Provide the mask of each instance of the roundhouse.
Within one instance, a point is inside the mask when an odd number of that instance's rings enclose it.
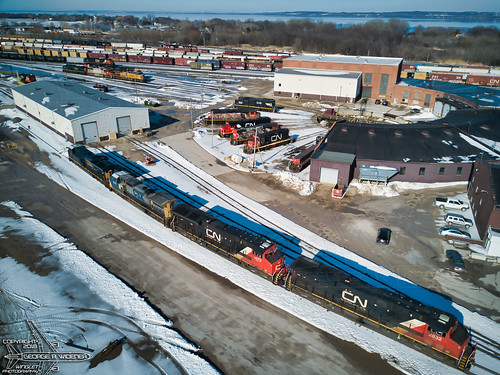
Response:
[[[117,137],[121,135],[136,134],[150,127],[148,109],[77,83],[69,82],[57,82],[46,80],[20,86],[12,89],[14,101],[17,107],[49,128],[74,143],[82,144],[95,142]]]

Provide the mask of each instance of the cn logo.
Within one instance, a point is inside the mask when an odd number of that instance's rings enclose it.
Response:
[[[275,134],[277,135],[272,135],[271,137],[271,141],[274,142],[281,140],[283,136],[282,134]]]
[[[342,299],[346,301],[355,305],[358,304],[363,308],[366,308],[367,306],[367,300],[362,301],[360,297],[355,295],[351,293],[346,290],[345,289],[342,293]]]
[[[208,228],[206,228],[206,236],[211,239],[213,239],[220,243],[222,239],[222,238],[221,234],[219,234]]]

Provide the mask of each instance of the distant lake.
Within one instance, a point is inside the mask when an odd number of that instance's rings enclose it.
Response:
[[[392,18],[368,17],[332,17],[328,16],[318,17],[308,17],[288,15],[282,15],[251,13],[194,13],[131,11],[92,11],[52,12],[31,10],[30,13],[42,13],[59,14],[63,13],[74,14],[103,15],[109,16],[132,15],[139,18],[151,16],[158,17],[169,17],[175,19],[191,21],[199,20],[204,21],[216,18],[227,20],[233,20],[246,21],[250,20],[257,21],[279,21],[286,22],[293,19],[297,20],[306,18],[314,22],[333,23],[339,27],[344,28],[358,24],[363,24],[367,22],[377,20],[387,22]],[[430,27],[434,27],[457,28],[463,30],[470,29],[476,27],[492,27],[500,29],[500,22],[490,21],[468,21],[445,18],[441,19],[413,19],[397,18],[408,22],[411,31],[419,25],[425,28]],[[60,21],[49,21],[43,23],[46,25],[52,23],[56,26],[60,25]],[[16,19],[15,22],[20,22],[33,23],[33,20]],[[7,20],[8,23],[15,20]],[[10,12],[13,13],[22,13],[20,12]]]

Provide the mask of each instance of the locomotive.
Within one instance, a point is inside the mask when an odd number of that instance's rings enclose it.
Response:
[[[248,142],[250,140],[255,138],[255,131],[256,133],[260,128],[261,132],[266,132],[281,128],[282,126],[276,123],[266,123],[255,126],[257,127],[237,128],[233,129],[233,133],[230,141],[231,145],[237,145]]]
[[[152,188],[111,162],[104,155],[96,155],[88,150],[85,146],[76,146],[68,150],[69,159],[84,169],[110,189],[119,195],[142,208],[148,214],[173,230],[178,231],[187,237],[203,244],[212,250],[222,252],[236,261],[244,263],[257,269],[270,276],[280,272],[285,264],[284,254],[279,250],[276,244],[238,228],[225,223],[209,213],[187,204],[176,204],[178,200],[164,192]]]
[[[271,119],[268,117],[260,117],[256,119],[245,119],[232,121],[228,121],[223,125],[220,126],[219,131],[219,137],[228,137],[232,136],[234,128],[235,129],[255,127],[257,125],[271,122]]]
[[[331,267],[316,260],[300,255],[289,267],[282,269],[280,273],[275,275],[272,281],[276,284],[283,283],[288,290],[295,290],[299,294],[305,293],[350,313],[359,320],[362,319],[392,331],[399,336],[403,336],[436,350],[459,361],[459,365],[463,365],[463,369],[471,365],[475,354],[475,347],[471,343],[471,338],[467,329],[454,315],[434,307],[423,304],[404,295],[371,285],[336,268]]]
[[[204,119],[205,124],[212,124],[210,123],[219,124],[224,123],[227,121],[232,121],[249,119],[256,119],[260,118],[260,112],[255,112],[245,111],[241,109],[235,108],[231,108],[227,109],[214,109],[210,110],[210,116]]]
[[[284,144],[290,143],[292,139],[289,134],[289,130],[286,128],[280,128],[258,133],[253,139],[249,139],[243,150],[244,153],[250,154],[255,151],[260,151]]]
[[[395,334],[420,343],[456,360],[459,368],[463,370],[472,365],[475,354],[475,347],[471,342],[471,336],[467,329],[453,314],[422,303],[399,293],[371,285],[341,270],[301,255],[295,259],[290,266],[285,266],[285,256],[272,241],[221,221],[213,215],[200,209],[185,203],[177,204],[177,199],[163,192],[150,187],[116,165],[104,156],[93,154],[84,146],[76,146],[69,149],[68,154],[70,159],[114,192],[142,208],[149,214],[172,229],[216,252],[221,252],[240,264],[246,264],[271,277],[275,285],[283,284],[287,290],[341,309],[359,322],[363,322],[383,328]]]
[[[234,107],[243,109],[252,110],[265,111],[272,112],[276,112],[276,105],[274,99],[259,98],[247,97],[240,97],[235,100]]]

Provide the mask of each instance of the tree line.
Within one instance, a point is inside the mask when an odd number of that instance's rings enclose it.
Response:
[[[410,31],[409,24],[405,21],[394,19],[388,21],[376,20],[341,28],[333,23],[314,22],[307,19],[292,19],[286,22],[280,21],[243,21],[214,19],[206,21],[192,21],[178,20],[166,17],[102,16],[74,15],[61,15],[53,16],[43,15],[45,19],[64,21],[82,21],[82,27],[113,32],[94,36],[79,37],[74,35],[51,35],[52,39],[60,39],[97,38],[102,41],[143,43],[154,46],[161,43],[170,44],[225,47],[230,48],[254,47],[286,49],[296,53],[304,52],[328,54],[362,55],[388,57],[401,57],[407,60],[452,63],[482,64],[493,66],[500,66],[500,49],[494,47],[500,46],[500,30],[494,28],[478,27],[462,31],[456,28],[434,27],[418,27]]]

